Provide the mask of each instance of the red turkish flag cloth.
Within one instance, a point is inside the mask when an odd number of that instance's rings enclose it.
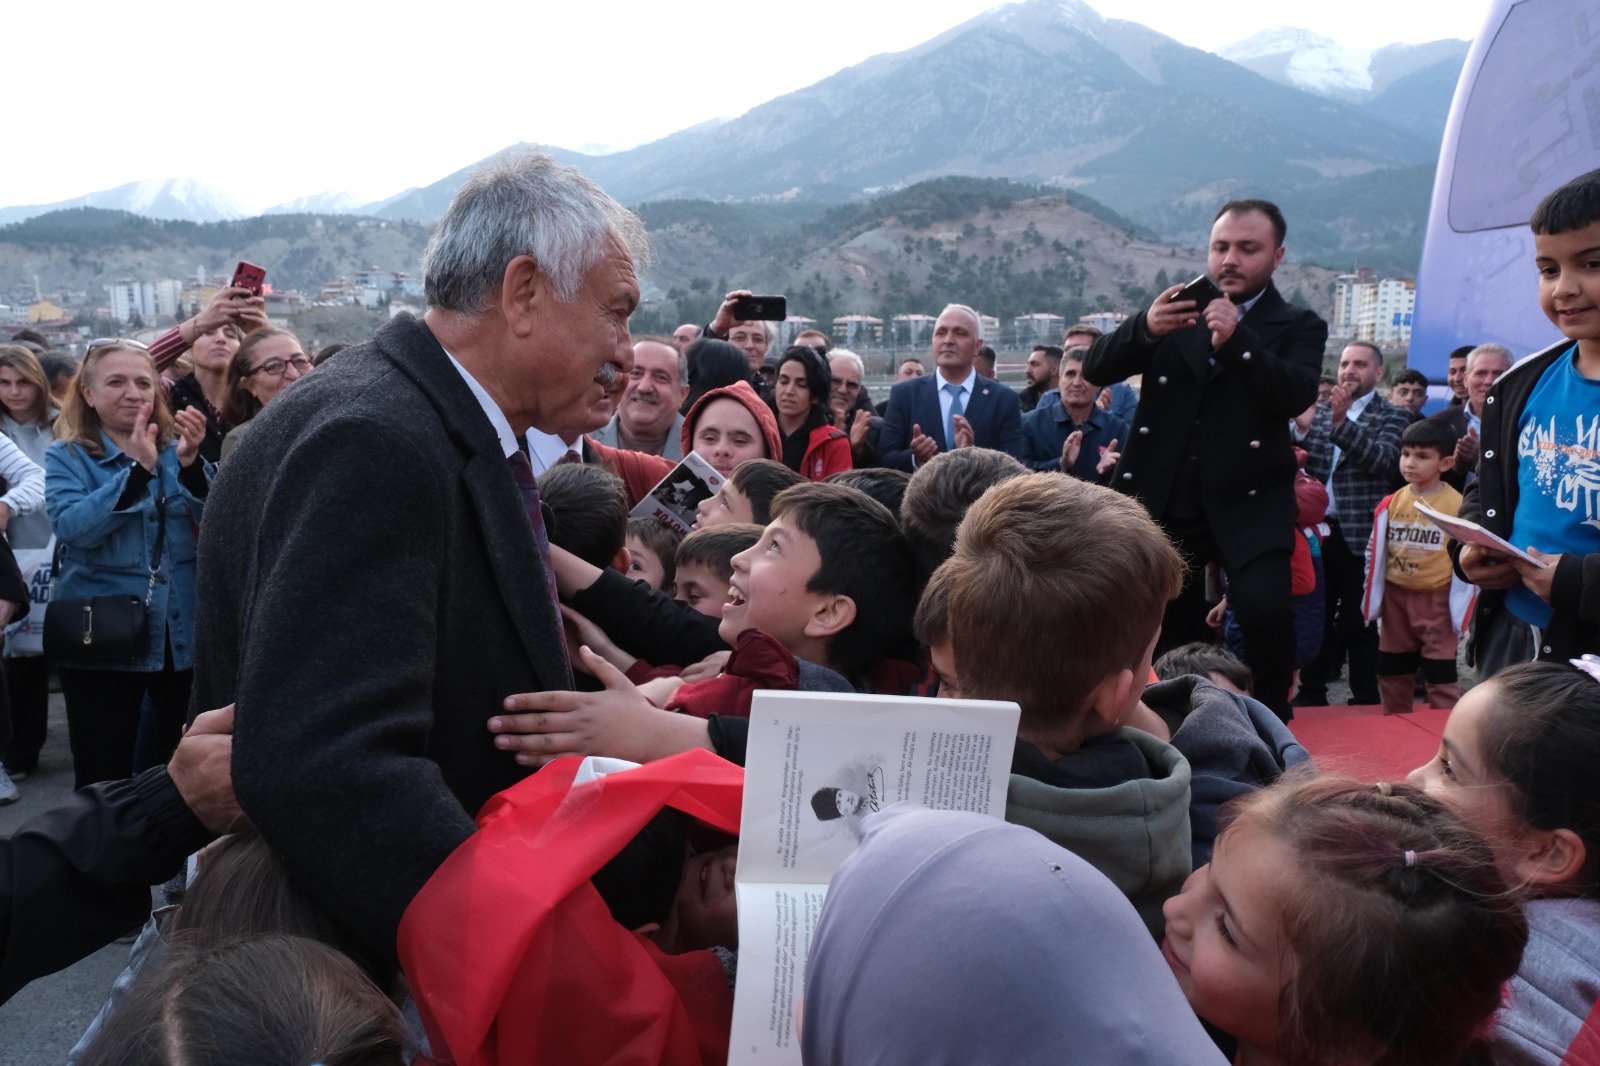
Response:
[[[738,833],[744,770],[704,750],[695,750],[572,786],[582,759],[563,758],[488,800],[476,819],[479,829],[443,863],[410,904],[399,927],[398,952],[438,1063],[459,1066],[610,1063],[631,1066],[693,1066],[726,1062],[733,996],[717,956],[705,950],[670,956],[614,920],[589,878],[624,847],[662,808],[673,807],[723,832]]]

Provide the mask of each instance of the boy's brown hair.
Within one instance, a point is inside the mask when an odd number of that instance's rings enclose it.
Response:
[[[972,698],[1015,701],[1021,707],[1023,727],[1055,727],[1079,715],[1090,692],[1106,677],[1137,664],[1160,626],[1166,604],[1179,593],[1186,567],[1169,540],[1138,502],[1111,490],[1063,474],[1040,473],[1008,480],[988,490],[968,511],[949,562],[949,631],[964,694]],[[1046,635],[1057,644],[1053,653],[1042,655],[1029,635]]]
[[[919,600],[913,623],[914,636],[920,646],[926,648],[949,639],[949,603],[952,569],[947,563],[936,570],[927,583]]]
[[[678,545],[673,570],[689,565],[701,565],[717,575],[721,581],[731,581],[732,571],[731,559],[736,555],[751,548],[759,541],[764,527],[756,524],[733,523],[690,532]]]
[[[1020,461],[1006,453],[982,448],[966,448],[939,454],[920,466],[907,485],[900,508],[900,526],[911,545],[921,579],[925,581],[950,555],[954,547],[957,529],[972,504],[994,485],[1029,472]]]

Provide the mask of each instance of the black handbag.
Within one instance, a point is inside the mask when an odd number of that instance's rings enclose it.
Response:
[[[148,608],[160,569],[165,537],[166,500],[164,492],[157,502],[158,534],[149,567],[149,583],[144,601],[132,595],[111,595],[57,600],[54,595],[62,547],[59,543],[52,563],[50,600],[46,609],[42,637],[45,656],[55,662],[103,661],[141,658],[147,654],[149,645]]]

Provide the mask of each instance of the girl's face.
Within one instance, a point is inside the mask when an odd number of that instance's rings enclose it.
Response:
[[[726,477],[741,463],[749,459],[766,458],[764,437],[755,415],[740,402],[730,398],[718,398],[706,406],[700,415],[694,429],[693,446],[712,466],[716,471]]]
[[[779,365],[774,392],[774,403],[780,415],[790,423],[805,419],[809,411],[812,399],[804,363],[798,360],[790,360]]]
[[[1492,681],[1475,686],[1460,699],[1446,721],[1438,752],[1432,760],[1409,774],[1406,782],[1427,792],[1453,810],[1490,844],[1502,873],[1513,885],[1520,882],[1516,869],[1523,824],[1513,811],[1513,786],[1493,770],[1484,756],[1483,734],[1498,697],[1498,688]]]
[[[196,338],[191,350],[191,358],[196,368],[220,374],[226,372],[229,363],[241,343],[241,337],[232,325],[224,325],[203,334]]]
[[[0,402],[11,417],[18,422],[26,422],[32,420],[39,397],[39,389],[16,369],[8,366],[2,366],[0,370]]]
[[[1298,966],[1283,931],[1283,913],[1295,881],[1296,856],[1288,845],[1269,832],[1245,821],[1230,828],[1218,839],[1212,863],[1192,873],[1180,894],[1167,901],[1163,908],[1167,923],[1162,952],[1196,1014],[1237,1038],[1243,1045],[1276,1054],[1282,993]]]

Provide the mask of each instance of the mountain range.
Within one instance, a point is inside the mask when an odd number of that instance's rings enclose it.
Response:
[[[853,203],[948,174],[1005,179],[1086,194],[1158,239],[1191,246],[1203,240],[1216,204],[1233,195],[1268,195],[1286,208],[1296,251],[1331,263],[1416,261],[1442,126],[1468,44],[1453,40],[1359,52],[1297,29],[1269,31],[1214,53],[1193,49],[1137,23],[1103,17],[1080,0],[1029,0],[993,9],[904,52],[879,55],[727,121],[706,123],[628,150],[601,154],[541,146],[552,155],[583,170],[624,203],[703,200],[727,203]],[[71,205],[119,208],[159,218],[202,220],[239,217],[239,209],[215,191],[176,181],[137,183],[59,204],[0,209],[0,224]],[[321,194],[273,207],[272,214],[345,213],[430,223],[479,163],[373,204],[339,194]]]

